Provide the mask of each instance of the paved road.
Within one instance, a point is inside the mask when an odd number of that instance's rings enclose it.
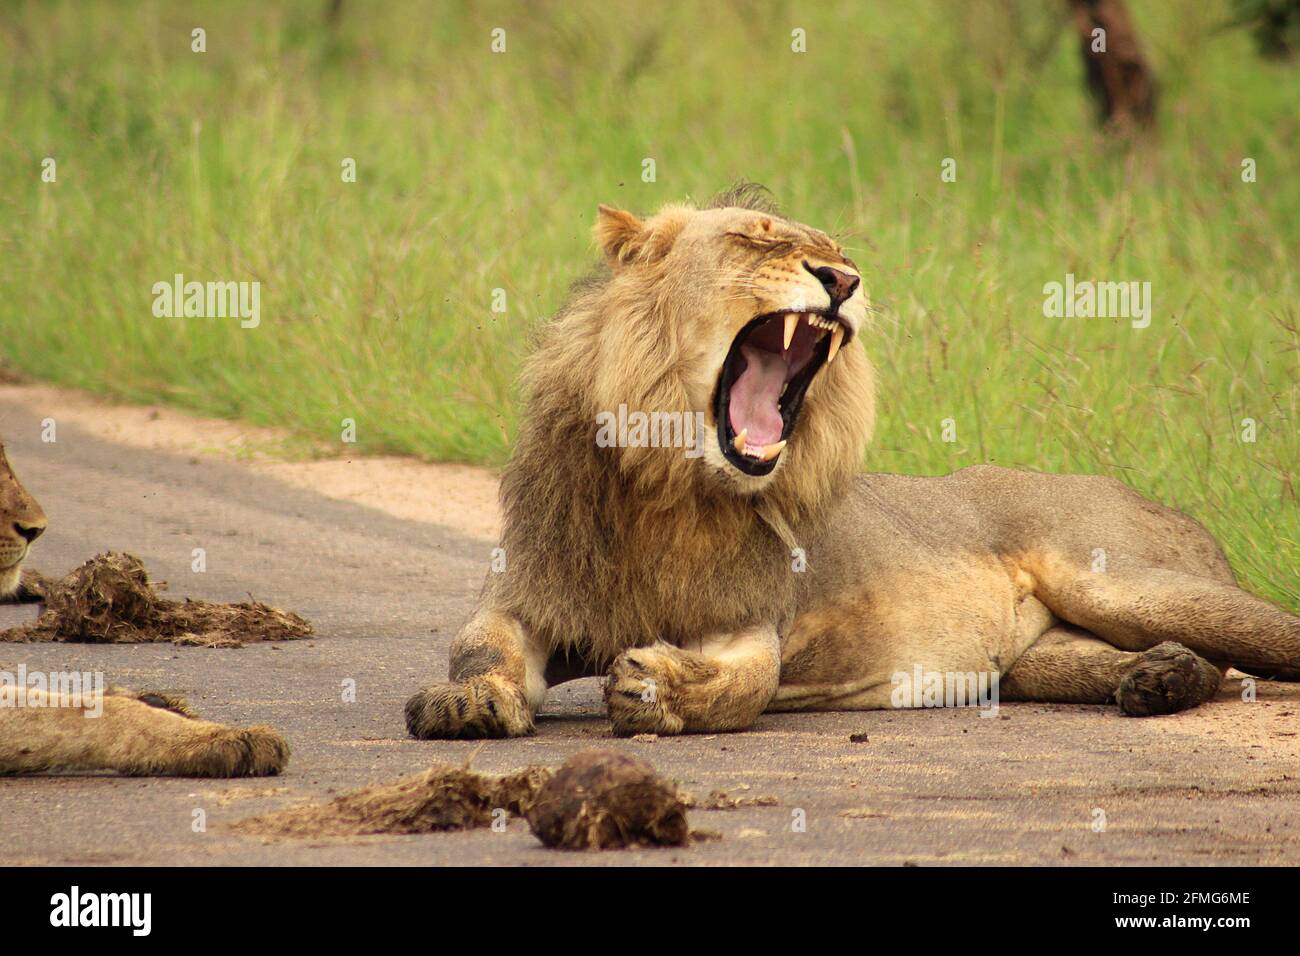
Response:
[[[691,790],[775,797],[779,805],[692,813],[692,826],[721,832],[722,840],[680,850],[567,854],[542,849],[519,820],[503,832],[266,842],[227,831],[235,819],[419,770],[435,759],[463,761],[475,744],[407,740],[401,718],[403,701],[424,679],[445,675],[447,644],[472,604],[491,544],[304,492],[232,465],[123,448],[63,425],[53,446],[38,441],[38,413],[0,402],[0,428],[18,473],[43,502],[52,522],[31,563],[47,573],[61,573],[109,547],[137,553],[174,594],[233,601],[249,595],[300,612],[315,622],[319,635],[309,641],[226,650],[156,646],[0,645],[0,668],[103,670],[109,683],[175,689],[213,720],[272,723],[290,739],[295,753],[283,777],[232,782],[95,776],[0,779],[0,864],[399,864],[1048,863],[1300,863],[1300,685],[1260,684],[1257,702],[1243,703],[1234,681],[1214,703],[1192,714],[1144,721],[1121,718],[1109,707],[1006,704],[992,720],[972,711],[764,716],[751,733],[637,742],[611,739],[595,681],[576,682],[554,691],[533,738],[487,743],[474,764],[485,771],[559,760],[594,744],[639,754]],[[193,547],[207,548],[208,572],[190,571]],[[341,684],[355,679],[357,702],[343,703]],[[207,832],[193,832],[194,810],[206,811]]]

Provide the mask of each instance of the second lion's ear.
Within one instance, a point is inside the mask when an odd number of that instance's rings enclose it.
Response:
[[[640,251],[647,237],[647,231],[643,222],[630,212],[601,204],[598,209],[594,232],[596,240],[611,267],[616,268],[634,259]]]

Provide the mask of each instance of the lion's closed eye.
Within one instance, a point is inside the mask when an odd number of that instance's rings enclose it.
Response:
[[[777,251],[789,249],[794,246],[794,241],[790,238],[777,235],[765,234],[759,234],[741,231],[728,231],[725,236],[748,246],[766,251]]]

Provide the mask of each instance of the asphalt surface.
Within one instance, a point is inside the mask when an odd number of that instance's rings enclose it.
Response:
[[[55,445],[40,442],[38,412],[0,401],[0,428],[16,471],[50,514],[51,529],[35,547],[30,566],[59,575],[106,548],[134,552],[175,595],[229,601],[253,597],[306,615],[319,631],[312,640],[220,650],[172,646],[0,645],[0,669],[103,671],[109,683],[182,692],[203,716],[229,723],[270,723],[291,740],[293,759],[281,777],[238,781],[127,778],[110,775],[0,778],[0,864],[411,864],[1239,864],[1300,864],[1300,685],[1259,683],[1257,701],[1242,702],[1239,682],[1228,681],[1219,700],[1190,714],[1148,720],[1122,719],[1112,707],[1007,704],[991,719],[974,710],[766,715],[747,733],[631,741],[612,738],[593,679],[554,689],[532,738],[489,742],[475,756],[475,768],[501,771],[532,763],[556,764],[578,750],[602,745],[637,754],[693,792],[776,798],[777,805],[691,812],[691,825],[722,836],[690,848],[576,854],[545,850],[518,819],[506,831],[277,841],[229,832],[235,819],[421,770],[434,760],[464,761],[479,745],[468,742],[417,742],[405,736],[401,705],[423,681],[445,677],[447,644],[471,608],[493,544],[305,492],[234,465],[125,448],[62,425]],[[190,571],[194,547],[207,549],[207,573]],[[33,612],[7,608],[1,627]],[[356,683],[356,703],[343,702],[343,683]],[[196,810],[203,810],[207,828],[195,833]]]

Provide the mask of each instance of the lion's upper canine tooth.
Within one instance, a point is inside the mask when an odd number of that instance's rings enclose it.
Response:
[[[845,331],[843,326],[837,324],[831,334],[831,339],[828,352],[827,366],[833,361],[842,343],[844,337]]]
[[[799,317],[797,313],[791,312],[786,314],[784,322],[784,349],[788,351],[798,325]]]
[[[747,435],[747,428],[743,428],[741,432],[737,434],[733,440],[733,448],[739,453],[744,453],[746,447],[745,443]]]
[[[787,444],[786,439],[759,449],[757,456],[761,461],[769,461],[777,457]]]

